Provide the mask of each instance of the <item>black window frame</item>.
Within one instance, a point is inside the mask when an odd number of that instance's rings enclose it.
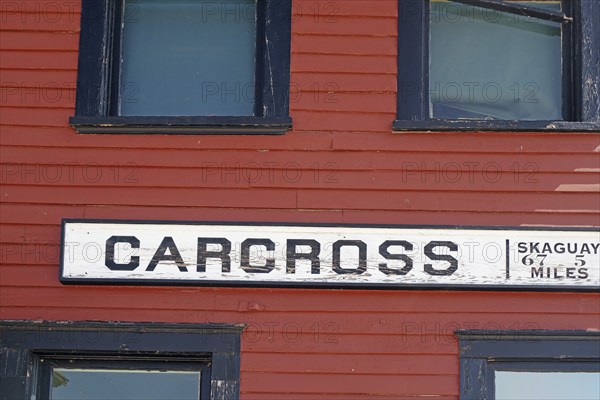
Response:
[[[256,52],[255,67],[255,101],[254,116],[118,116],[115,104],[118,94],[121,51],[120,46],[124,0],[82,0],[78,71],[76,95],[75,115],[69,119],[69,125],[80,133],[134,133],[184,134],[284,134],[293,127],[289,111],[290,62],[291,38],[291,0],[257,0]]]
[[[241,335],[245,325],[206,324],[134,323],[130,322],[14,321],[0,321],[1,364],[0,373],[0,400],[35,398],[43,400],[49,381],[49,370],[54,365],[85,365],[90,363],[108,368],[118,366],[123,369],[132,369],[149,366],[166,370],[195,369],[201,370],[201,400],[239,399]]]
[[[563,371],[600,372],[600,331],[564,331],[556,330],[508,331],[458,330],[456,334],[459,340],[460,364],[460,399],[465,400],[483,399],[495,400],[495,371],[549,371],[558,372]]]
[[[563,22],[563,60],[571,61],[563,64],[563,110],[566,120],[556,121],[496,120],[458,119],[437,119],[431,117],[429,107],[429,40],[430,0],[399,0],[398,37],[398,78],[397,117],[393,124],[393,131],[589,131],[600,132],[600,89],[597,83],[600,79],[600,25],[591,21],[600,21],[600,2],[589,0],[562,0],[564,12],[545,11],[528,6],[505,3],[501,0],[449,0],[451,1],[530,17]]]

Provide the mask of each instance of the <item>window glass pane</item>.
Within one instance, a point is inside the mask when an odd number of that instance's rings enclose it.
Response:
[[[432,0],[430,20],[430,114],[433,118],[450,118],[516,120],[562,120],[561,24],[442,0]],[[560,10],[560,1],[513,2]]]
[[[122,58],[120,92],[120,116],[168,116],[253,115],[254,97],[256,22],[256,0],[125,0],[122,39]]]
[[[163,371],[129,370],[74,369],[54,368],[52,371],[51,390],[50,400],[105,400],[109,399],[130,400],[162,400],[166,399],[181,400],[200,400],[200,371]]]
[[[495,376],[496,400],[596,400],[600,399],[600,373],[596,372],[524,372],[496,371]]]

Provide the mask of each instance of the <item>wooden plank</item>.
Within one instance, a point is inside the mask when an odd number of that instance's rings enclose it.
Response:
[[[76,70],[68,69],[13,69],[2,68],[2,77],[0,83],[3,88],[17,86],[27,88],[62,88],[69,89],[74,91],[77,78],[77,74]]]
[[[109,204],[136,205],[140,206],[161,204],[181,207],[188,206],[239,207],[241,198],[244,202],[245,208],[291,208],[296,207],[296,190],[233,189],[205,189],[201,190],[189,189],[179,189],[165,190],[161,188],[121,188],[119,198],[115,197],[114,193],[101,187],[93,187],[83,191],[78,188],[64,188],[59,191],[54,188],[42,191],[34,187],[5,185],[3,192],[5,201],[32,203],[80,204]]]
[[[296,393],[300,394],[309,393],[315,394],[322,393],[334,393],[343,396],[347,393],[351,394],[362,393],[369,394],[373,396],[386,395],[418,395],[432,397],[439,395],[451,395],[458,390],[458,383],[455,376],[437,376],[353,375],[329,374],[268,374],[256,372],[241,372],[241,383],[243,390],[250,392],[265,390],[264,381],[269,380],[269,389],[273,392]]]
[[[415,211],[387,210],[344,210],[344,220],[353,223],[382,223],[422,224],[473,225],[504,226],[578,226],[585,227],[600,226],[600,213],[596,210],[583,211],[569,210],[538,210],[527,212],[503,212],[503,213],[479,211],[452,212],[446,211]]]
[[[244,392],[242,387],[242,395],[245,400],[283,400],[288,399],[298,400],[298,393],[278,393],[254,392],[250,393]],[[302,393],[301,398],[304,400],[340,400],[340,394],[331,393],[319,394],[312,394]],[[408,396],[392,395],[388,396],[384,395],[380,395],[376,398],[379,400],[415,400],[420,398],[418,395],[414,396]],[[368,393],[358,394],[352,394],[344,393],[343,396],[344,400],[356,400],[373,399],[372,395]],[[435,400],[458,400],[458,395],[454,396],[450,395],[446,396],[439,396],[435,395]]]
[[[0,16],[2,23],[1,30],[6,31],[33,31],[62,32],[79,32],[80,23],[80,7],[75,7],[75,3],[47,2],[43,3],[38,1],[36,4],[28,6],[25,2],[5,2],[0,8]]]
[[[339,15],[339,13],[335,13],[335,6],[329,6],[330,9],[328,13],[324,11],[325,6],[321,5],[322,11],[319,15],[317,5],[314,3],[312,13],[298,14],[293,14],[292,25],[292,30],[296,35],[309,34],[340,35],[383,36],[397,36],[397,24],[394,16],[377,17],[351,16]]]
[[[21,165],[24,160],[34,160],[41,165],[75,165],[88,166],[93,169],[97,166],[118,166],[133,165],[137,167],[179,167],[196,168],[215,171],[240,168],[287,169],[291,172],[315,169],[328,169],[332,166],[339,170],[376,171],[380,170],[399,171],[405,170],[407,175],[414,173],[418,175],[420,171],[433,171],[430,175],[422,178],[430,181],[436,177],[436,170],[439,181],[446,170],[449,174],[458,169],[467,173],[471,171],[485,171],[485,178],[491,181],[500,180],[503,173],[513,174],[517,171],[537,175],[538,172],[581,172],[598,173],[598,156],[593,153],[584,153],[574,157],[570,153],[550,154],[537,154],[473,153],[448,152],[443,154],[435,152],[394,152],[381,150],[376,152],[294,150],[275,150],[256,148],[249,151],[236,149],[220,151],[202,149],[201,144],[189,149],[138,149],[126,152],[127,156],[124,161],[124,149],[106,148],[102,146],[103,138],[114,138],[101,136],[89,139],[95,145],[73,151],[68,147],[14,146],[0,146],[2,162],[6,165]],[[221,138],[222,143],[235,143],[235,138]],[[252,138],[237,138],[238,142],[247,141],[245,145],[252,142]],[[310,140],[308,133],[302,140]],[[80,140],[78,135],[71,140]],[[206,141],[217,140],[208,137]]]
[[[451,192],[486,191],[501,192],[565,192],[600,193],[598,175],[594,173],[559,173],[503,171],[493,176],[487,171],[468,171],[458,168],[454,170],[429,170],[413,171],[409,170],[393,171],[349,171],[336,169],[334,164],[325,164],[320,169],[295,171],[290,168],[276,171],[270,177],[267,170],[246,171],[251,187],[289,187],[319,189],[401,190],[406,191],[421,191],[430,190],[433,184],[436,191]],[[220,176],[213,179],[205,179],[207,183],[212,182],[226,186],[232,185],[231,179]],[[144,181],[140,173],[140,182]]]
[[[389,134],[358,133],[349,134],[344,132],[334,134],[333,148],[343,150],[354,150],[377,151],[382,148],[399,151],[406,150],[418,151],[425,149],[437,149],[441,152],[461,152],[465,151],[482,152],[507,152],[515,154],[522,153],[560,153],[564,151],[582,153],[597,153],[600,148],[600,135],[595,135],[570,133],[566,134],[545,134],[541,133],[527,134],[522,133],[516,134],[511,132],[503,133],[494,132],[470,133],[453,132],[449,133],[403,133],[390,136]],[[565,146],[567,140],[569,145]]]
[[[372,132],[387,132],[391,131],[391,118],[393,119],[395,113],[381,114],[383,113],[361,113],[355,112],[351,113],[335,112],[318,112],[312,111],[292,110],[291,114],[294,121],[294,130],[303,131],[337,131],[341,130],[345,131]]]
[[[372,93],[349,93],[341,92],[338,85],[334,82],[323,85],[323,90],[316,91],[310,87],[299,87],[297,91],[290,95],[290,109],[293,111],[297,110],[308,111],[358,112],[365,113],[393,113],[395,108],[394,103],[396,97],[395,93],[388,92]]]
[[[30,250],[24,251],[25,246],[15,246],[4,243],[0,245],[0,258],[4,264],[10,258],[16,258],[17,266],[6,265],[0,266],[0,287],[25,287],[23,282],[27,282],[27,287],[48,287],[56,285],[56,268],[55,266],[58,262],[58,254],[59,246],[29,246]],[[37,262],[41,260],[44,264],[51,263],[51,266],[41,266],[27,265],[32,262]],[[22,253],[14,257],[17,252]],[[50,252],[48,249],[52,249],[52,256]],[[33,253],[37,251],[40,253]]]
[[[5,185],[3,190],[4,200],[13,202],[69,204],[75,205],[84,204],[109,204],[136,205],[140,206],[161,204],[181,207],[188,206],[239,207],[239,199],[243,199],[246,208],[291,208],[296,207],[296,190],[233,189],[205,189],[201,190],[189,189],[179,189],[165,190],[161,188],[121,188],[119,198],[115,197],[113,192],[100,187],[92,187],[82,192],[79,188],[64,188],[59,191],[54,188],[42,191],[38,188],[22,186]]]
[[[18,5],[5,6],[5,8],[1,11],[8,12],[17,12],[27,14],[33,14],[50,11],[64,13],[80,13],[80,6],[79,2],[67,2],[54,4],[55,2],[48,0],[20,0]]]
[[[489,307],[487,311],[470,312],[466,300],[457,299],[457,303],[464,306],[463,310],[452,312],[390,312],[386,311],[372,312],[311,311],[291,312],[245,312],[220,310],[214,297],[202,293],[213,291],[205,288],[193,288],[181,289],[197,294],[196,299],[190,299],[183,305],[161,306],[169,293],[176,294],[178,289],[154,290],[142,287],[124,287],[119,289],[119,293],[97,286],[87,286],[83,288],[68,287],[46,288],[21,288],[8,286],[2,288],[1,299],[5,308],[40,309],[46,307],[54,308],[61,313],[76,312],[75,308],[88,315],[106,315],[111,311],[118,315],[125,313],[138,315],[135,319],[148,318],[154,311],[156,320],[172,321],[182,317],[184,321],[215,318],[221,323],[243,323],[247,325],[246,340],[252,342],[260,340],[294,342],[305,336],[310,340],[315,338],[325,346],[336,343],[339,335],[353,334],[368,335],[413,335],[419,337],[426,335],[436,336],[441,340],[448,340],[457,329],[505,330],[510,329],[600,329],[596,312],[582,313],[577,310],[552,312],[551,306],[558,301],[549,302],[547,311],[512,313],[492,312],[495,308]],[[156,305],[148,301],[153,295],[157,298]],[[387,297],[401,299],[402,295],[392,295]],[[276,332],[277,336],[269,338],[269,333]]]
[[[238,221],[257,222],[274,220],[293,222],[343,222],[343,214],[342,210],[329,210],[315,211],[299,210],[295,207],[291,209],[270,209],[266,208],[254,209],[251,214],[244,208],[214,208],[198,206],[190,207],[168,207],[115,206],[103,205],[98,207],[93,205],[80,205],[21,204],[10,204],[5,202],[2,206],[3,211],[0,215],[0,221],[4,223],[60,224],[61,218],[76,218],[117,219],[148,219],[206,221]]]
[[[256,152],[278,150],[322,150],[331,148],[331,134],[327,132],[316,133],[312,132],[297,132],[282,136],[254,136],[250,138],[246,137],[208,136],[199,137],[195,135],[171,135],[166,142],[165,137],[158,135],[78,135],[72,128],[64,126],[58,127],[32,127],[2,126],[2,145],[14,144],[21,146],[35,147],[40,146],[77,148],[96,147],[130,149],[141,149],[145,148],[189,150],[193,149],[210,150],[249,150]]]
[[[218,310],[251,314],[259,312],[275,315],[279,313],[353,313],[357,312],[380,313],[425,313],[440,312],[457,314],[464,313],[523,314],[523,304],[527,304],[527,315],[549,312],[567,314],[600,314],[599,295],[592,293],[563,293],[559,300],[554,293],[502,292],[468,292],[408,291],[403,292],[346,290],[339,292],[302,289],[280,289],[276,290],[244,288],[188,289],[169,289],[159,288],[132,289],[132,293],[143,293],[163,300],[152,305],[142,301],[134,303],[136,308],[171,309],[186,309],[200,305]],[[61,288],[57,278],[58,245],[2,243],[4,265],[0,269],[0,284],[7,287],[44,288],[44,293],[53,293],[52,288]],[[330,324],[321,325],[310,325],[315,334],[319,331],[324,335],[335,332]],[[123,296],[122,288],[107,288],[102,290],[105,295],[118,299]],[[416,334],[420,327],[406,326],[405,334]],[[116,300],[106,305],[111,307],[119,304]],[[495,307],[499,302],[503,304],[501,311]],[[85,295],[85,289],[78,289],[77,293]],[[292,336],[294,326],[290,326],[289,332]],[[355,304],[349,309],[348,303]]]
[[[214,136],[205,137],[172,135],[167,142],[162,136],[148,135],[139,136],[128,135],[126,141],[122,135],[78,135],[70,128],[65,126],[51,128],[33,127],[3,126],[2,145],[10,145],[40,147],[71,147],[83,148],[90,147],[142,149],[151,148],[193,150],[244,149],[256,151],[265,150],[326,150],[361,151],[355,155],[372,157],[368,152],[389,152],[444,153],[477,154],[492,153],[497,154],[508,153],[513,156],[520,154],[529,158],[529,162],[537,163],[538,154],[576,154],[585,153],[595,156],[600,147],[600,136],[585,134],[522,134],[489,132],[485,133],[430,133],[426,134],[412,133],[394,134],[390,133],[336,131],[333,133],[321,131],[313,131],[305,132],[295,131],[280,137],[271,137],[257,136],[250,139]],[[596,165],[595,171],[599,172],[600,168]],[[569,145],[565,146],[567,140]]]
[[[562,293],[559,299],[554,293],[500,292],[457,292],[411,291],[400,292],[352,290],[344,291],[315,291],[307,289],[281,289],[272,292],[264,289],[245,289],[241,292],[235,288],[221,288],[215,291],[215,301],[219,309],[253,313],[262,310],[268,312],[324,311],[339,312],[398,312],[402,313],[439,312],[457,313],[484,312],[505,314],[524,313],[523,304],[527,304],[526,313],[539,313],[552,312],[569,314],[573,313],[592,314],[600,312],[599,295],[594,293]],[[498,303],[504,306],[500,309],[496,308]],[[352,307],[347,306],[352,302]]]
[[[302,335],[299,339],[292,342],[276,332],[275,337],[267,331],[259,336],[242,334],[242,354],[255,351],[282,354],[305,354],[312,356],[319,354],[364,354],[373,356],[397,354],[424,354],[439,355],[443,354],[458,356],[458,344],[453,335],[449,336],[431,335],[416,336],[382,335],[352,335],[340,334],[334,337],[328,336],[317,336],[317,342],[313,333]],[[134,321],[144,321],[137,318],[139,311],[113,310],[97,310],[93,312],[85,310],[46,308],[5,307],[0,310],[0,316],[4,319],[45,319],[39,317],[46,315],[46,319],[65,320],[86,320],[103,318],[111,321],[110,313],[112,312],[115,319]],[[166,322],[190,322],[199,323],[211,317],[199,312],[189,311],[185,313],[179,312],[174,313],[179,319],[172,319]],[[144,313],[147,319],[149,314]]]
[[[58,51],[54,50],[50,51],[34,51],[10,50],[0,49],[0,68],[44,69],[56,69],[75,70],[77,67],[77,62],[78,54],[76,50],[64,51]]]
[[[134,163],[115,163],[111,165],[79,164],[0,164],[1,177],[0,181],[4,184],[44,186],[53,185],[72,187],[79,186],[130,187],[199,188],[246,188],[335,189],[426,191],[434,184],[436,191],[459,192],[471,191],[488,192],[599,192],[598,174],[591,172],[563,173],[509,170],[509,165],[502,171],[491,172],[480,168],[466,169],[457,164],[430,170],[401,169],[397,171],[365,171],[353,169],[340,169],[335,162],[323,163],[317,161],[312,164],[289,163],[269,168],[270,163],[250,163],[233,165],[208,163],[203,166],[178,168],[140,166]]]
[[[34,243],[57,244],[60,237],[60,226],[56,225],[33,225],[11,224],[2,224],[2,228],[0,231],[0,243]]]
[[[107,205],[98,206],[87,205],[23,204],[3,202],[0,220],[4,223],[60,224],[61,218],[131,219],[165,220],[254,222],[275,221],[321,223],[342,223],[385,224],[389,223],[404,224],[425,224],[468,225],[468,221],[477,221],[477,225],[506,226],[578,226],[585,227],[600,226],[600,214],[596,211],[559,211],[547,210],[524,212],[507,212],[503,213],[466,211],[467,212],[396,210],[312,210],[284,209],[253,209],[251,213],[242,208],[181,207],[155,206],[150,207]]]
[[[293,48],[291,58],[292,81],[294,81],[294,72],[317,72],[340,73],[352,73],[367,74],[371,73],[392,74],[396,74],[397,57],[394,55],[375,55],[371,56],[367,55],[322,54],[312,54],[309,49],[305,52],[300,52]]]
[[[291,86],[293,99],[293,93],[301,90],[310,93],[326,93],[333,88],[339,92],[360,92],[383,93],[396,91],[396,77],[391,74],[374,73],[370,74],[350,73],[334,73],[312,72],[295,72],[292,77]]]
[[[369,355],[355,354],[338,354],[334,355],[324,354],[318,355],[296,354],[260,353],[245,353],[241,361],[242,371],[263,372],[305,373],[310,374],[316,373],[333,374],[386,374],[409,375],[455,375],[458,368],[458,361],[454,355],[381,355],[376,358]]]
[[[85,206],[73,206],[61,205],[57,206],[16,204],[8,204],[4,202],[1,204],[0,223],[12,223],[25,224],[29,223],[38,224],[59,224],[62,218],[84,218]]]
[[[76,205],[85,204],[192,207],[273,208],[295,208],[325,210],[401,210],[495,212],[536,212],[540,210],[563,212],[595,212],[597,205],[597,193],[591,193],[497,193],[470,193],[469,197],[475,203],[464,203],[465,193],[446,193],[442,196],[434,196],[428,191],[384,191],[334,190],[258,189],[214,189],[174,188],[167,190],[156,188],[123,187],[119,191],[121,195],[117,197],[103,187],[90,187],[83,191],[76,187],[62,187],[58,191],[54,186],[43,189],[37,187],[18,185],[4,185],[3,193],[5,201],[38,204],[65,204]]]
[[[22,82],[12,81],[10,82],[4,82],[4,86],[0,88],[3,93],[3,106],[15,108],[20,107],[27,107],[33,110],[41,108],[67,108],[71,109],[75,103],[75,93],[73,89],[65,89],[60,87],[64,85],[68,85],[68,83],[54,83],[50,82],[41,84],[33,83],[32,85]]]
[[[342,36],[331,35],[331,36],[321,35],[311,35],[307,34],[302,36],[292,35],[292,45],[295,52],[318,54],[333,54],[356,55],[391,55],[393,56],[397,54],[397,41],[395,37],[388,37]]]
[[[395,17],[397,14],[397,5],[395,1],[385,0],[369,0],[367,8],[361,1],[339,1],[323,2],[326,4],[319,4],[313,0],[295,0],[293,10],[293,16],[312,16],[324,21],[328,18],[334,18],[338,16],[366,16]]]
[[[0,48],[7,50],[57,50],[61,51],[72,50],[78,50],[79,38],[78,33],[72,32],[33,32],[29,31],[25,32],[6,31],[2,33],[0,40]]]
[[[461,329],[506,330],[531,329],[600,329],[597,313],[584,314],[578,313],[517,313],[485,312],[473,313],[468,310],[455,313],[394,313],[380,312],[358,313],[321,312],[283,313],[242,313],[219,310],[211,300],[208,304],[203,300],[202,290],[197,290],[198,298],[195,302],[184,307],[167,308],[145,305],[136,300],[128,301],[135,294],[146,299],[156,292],[128,288],[122,295],[113,295],[114,300],[104,306],[95,305],[82,294],[65,295],[65,290],[38,288],[27,289],[2,286],[2,301],[6,308],[19,307],[24,313],[28,309],[42,311],[47,308],[46,312],[68,313],[75,312],[85,315],[109,316],[111,312],[125,320],[147,318],[155,312],[156,321],[177,321],[173,318],[183,318],[178,322],[207,321],[216,318],[223,323],[245,323],[248,331],[244,334],[245,342],[255,351],[266,351],[287,352],[292,350],[285,348],[285,344],[298,343],[300,347],[294,351],[321,351],[320,347],[333,346],[332,352],[352,353],[361,347],[357,345],[351,347],[342,337],[346,335],[362,335],[363,339],[355,338],[360,342],[381,339],[379,346],[387,347],[386,342],[391,340],[389,352],[404,354],[404,345],[398,345],[407,341],[407,337],[414,337],[415,346],[421,342],[429,346],[441,342],[453,343],[454,330]],[[88,297],[92,294],[102,299],[109,295],[102,290],[89,286]],[[275,347],[269,350],[268,343],[281,342],[281,348]],[[30,299],[37,292],[43,293],[37,301]],[[77,306],[78,311],[71,306],[65,305],[66,301]],[[413,348],[410,352],[420,352],[421,348]],[[302,347],[301,342],[306,342],[308,348]],[[394,335],[399,335],[398,341],[394,339]],[[129,305],[123,309],[123,302]],[[394,345],[399,346],[391,350]]]
[[[554,171],[572,172],[576,171],[597,173],[595,166],[598,157],[593,153],[581,154],[574,158],[568,153],[531,155],[526,154],[480,153],[475,154],[454,152],[439,154],[435,152],[395,152],[385,151],[371,152],[343,151],[333,152],[329,151],[281,150],[266,149],[217,151],[213,149],[207,151],[200,146],[187,149],[138,149],[128,152],[127,162],[138,166],[175,167],[228,167],[235,168],[235,165],[277,168],[286,165],[298,165],[302,169],[310,169],[328,162],[333,163],[340,169],[361,170],[400,170],[405,168],[411,171],[429,170],[433,171],[456,165],[475,171],[489,170],[490,174],[497,171],[515,171],[517,164],[522,171],[526,165],[533,165],[540,171],[549,172]],[[54,165],[58,164],[103,165],[109,166],[122,159],[122,152],[111,148],[102,148],[103,138],[109,139],[115,136],[102,136],[89,139],[91,145],[74,152],[69,148],[32,146],[20,147],[2,146],[2,161],[6,164],[21,164],[24,159],[34,159],[41,164]],[[248,138],[239,138],[237,142],[249,140]],[[311,136],[307,134],[303,139],[308,140]],[[227,138],[221,138],[223,143],[227,143]],[[216,140],[209,137],[206,141]],[[78,136],[71,140],[80,140]],[[81,140],[87,140],[85,135]]]
[[[497,193],[491,194],[474,192],[468,194],[469,202],[465,203],[465,193],[447,193],[433,196],[431,192],[354,191],[346,190],[329,191],[323,190],[306,190],[298,192],[297,204],[299,208],[314,209],[340,208],[344,209],[433,210],[458,211],[519,212],[542,210],[566,211],[571,210],[588,211],[597,210],[598,196],[594,193],[545,193],[541,194],[533,193]]]
[[[69,116],[74,115],[74,109],[70,108],[50,108],[44,109],[20,106],[18,107],[5,107],[2,108],[1,118],[0,120],[2,125],[38,126],[64,127],[67,123]],[[31,117],[35,114],[35,118]]]

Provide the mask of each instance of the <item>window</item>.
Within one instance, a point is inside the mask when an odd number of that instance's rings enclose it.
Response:
[[[129,400],[162,400],[166,399],[181,400],[197,400],[210,397],[210,381],[202,381],[203,377],[209,376],[210,364],[208,360],[193,362],[178,362],[173,359],[154,360],[150,362],[145,359],[139,360],[135,358],[114,360],[109,357],[105,359],[70,358],[51,357],[40,357],[41,372],[40,376],[39,391],[41,399],[66,400],[118,399]]]
[[[291,9],[291,0],[82,0],[82,8],[77,95],[75,116],[70,118],[70,125],[81,133],[183,133],[240,134],[283,134],[292,127],[289,112],[289,80]]]
[[[397,119],[394,123],[394,130],[429,130],[600,131],[600,93],[597,86],[600,76],[600,28],[594,21],[600,20],[600,2],[588,0],[399,0],[399,42]]]
[[[485,399],[490,400],[590,400],[600,398],[600,332],[596,331],[458,331],[461,361],[460,366],[460,399],[465,400]]]
[[[49,322],[0,321],[0,333],[3,366],[0,370],[0,399],[21,399],[56,400],[116,398],[124,400],[139,400],[168,399],[186,400],[239,399],[240,339],[243,326],[133,323]]]

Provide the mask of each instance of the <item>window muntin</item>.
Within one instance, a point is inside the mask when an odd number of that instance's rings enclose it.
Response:
[[[229,0],[216,2],[212,0],[123,0],[119,95],[118,100],[120,116],[188,116],[201,115],[246,116],[254,115],[256,56],[256,0]]]
[[[449,1],[432,0],[429,21],[430,34],[429,57],[429,101],[431,117],[440,119],[563,120],[563,90],[570,90],[562,87],[562,24]],[[561,10],[560,2],[532,3],[533,5],[544,4],[548,9]],[[531,2],[520,2],[516,4],[532,4]]]

